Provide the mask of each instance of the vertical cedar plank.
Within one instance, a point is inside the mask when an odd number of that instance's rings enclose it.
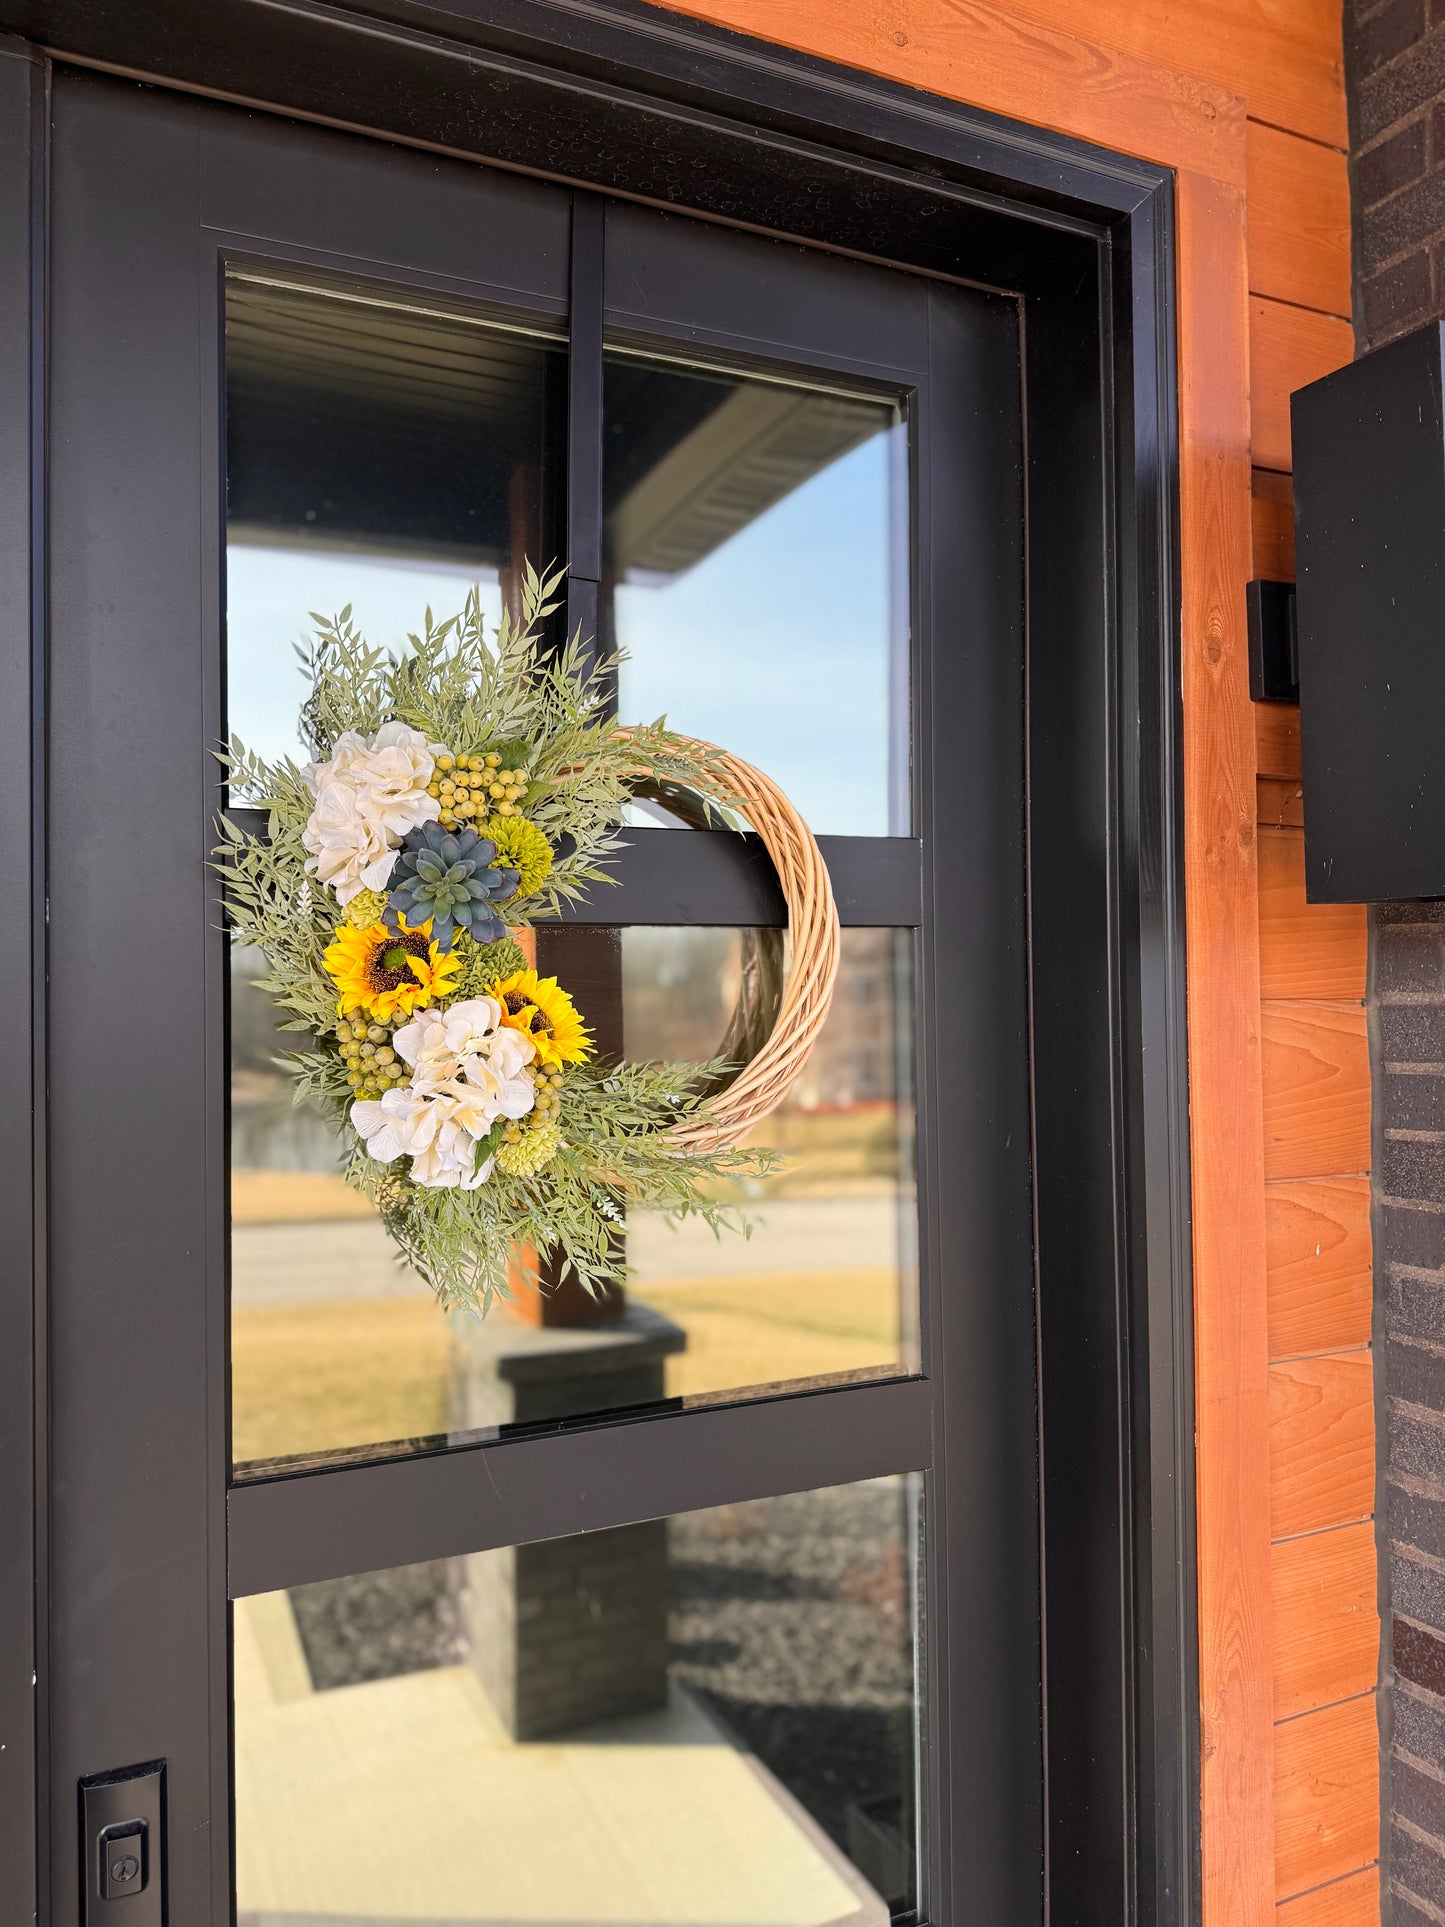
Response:
[[[1284,1723],[1276,1731],[1276,1881],[1280,1900],[1350,1873],[1376,1860],[1379,1845],[1378,1736],[1373,1693]]]
[[[1280,1904],[1277,1913],[1277,1927],[1378,1927],[1381,1916],[1379,1869],[1372,1866],[1359,1872]]]
[[[1187,957],[1195,1289],[1198,1571],[1201,1721],[1201,1842],[1204,1918],[1213,1927],[1261,1927],[1273,1915],[1273,1742],[1268,1394],[1254,726],[1248,692],[1242,584],[1250,561],[1249,418],[1241,370],[1248,365],[1243,195],[1220,183],[1182,172],[1178,181],[1181,480]]]

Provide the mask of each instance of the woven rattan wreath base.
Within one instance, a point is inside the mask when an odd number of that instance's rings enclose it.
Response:
[[[670,1137],[680,1151],[705,1152],[736,1145],[783,1102],[806,1062],[826,1020],[839,967],[840,926],[830,879],[816,839],[782,790],[755,767],[708,744],[689,739],[689,745],[715,777],[717,800],[740,809],[764,846],[778,876],[786,908],[790,942],[788,965],[776,1018],[767,1040],[734,1080],[694,1118],[673,1128]]]

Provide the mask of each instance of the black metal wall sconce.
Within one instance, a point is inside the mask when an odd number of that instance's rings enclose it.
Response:
[[[1292,399],[1297,576],[1296,607],[1307,896],[1313,902],[1360,902],[1445,896],[1445,399],[1445,327],[1434,322],[1296,392]]]

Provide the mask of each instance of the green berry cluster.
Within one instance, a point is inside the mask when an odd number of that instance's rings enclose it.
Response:
[[[367,1022],[364,1016],[341,1018],[335,1033],[342,1060],[346,1067],[348,1085],[359,1098],[374,1099],[387,1090],[406,1082],[410,1074],[391,1046],[389,1032],[380,1024]]]
[[[482,755],[438,755],[428,792],[440,805],[440,819],[444,828],[454,829],[471,819],[517,814],[530,780],[525,768],[503,769],[500,752],[492,751]]]
[[[560,1092],[563,1080],[563,1072],[538,1066],[533,1071],[535,1092],[534,1108],[523,1120],[510,1120],[503,1129],[503,1142],[517,1143],[528,1131],[557,1124],[560,1107]]]

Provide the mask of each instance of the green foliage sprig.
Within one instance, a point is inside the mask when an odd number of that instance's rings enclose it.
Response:
[[[443,1304],[484,1310],[508,1292],[511,1269],[557,1259],[593,1291],[623,1272],[616,1241],[630,1208],[701,1219],[715,1230],[748,1228],[716,1196],[724,1179],[766,1174],[771,1156],[746,1150],[679,1155],[666,1135],[674,1123],[697,1114],[725,1066],[589,1062],[568,1067],[560,1098],[561,1149],[531,1177],[509,1176],[499,1166],[477,1190],[426,1188],[409,1179],[404,1158],[386,1166],[373,1160],[345,1121],[355,1094],[331,1037],[337,1018],[336,989],[321,960],[343,914],[330,890],[308,877],[303,834],[316,800],[304,770],[292,758],[267,763],[234,738],[221,757],[232,799],[267,811],[267,833],[256,837],[222,814],[219,859],[234,941],[262,950],[269,970],[257,983],[286,1014],[282,1027],[317,1040],[277,1060],[293,1080],[295,1102],[317,1106],[351,1142],[343,1169],[347,1182],[373,1200],[401,1255],[431,1284]],[[619,735],[607,705],[618,660],[598,656],[577,636],[549,650],[544,626],[558,606],[561,572],[541,574],[528,564],[518,620],[506,613],[489,636],[475,590],[459,614],[436,622],[430,610],[400,655],[367,644],[346,608],[334,620],[315,616],[316,633],[300,658],[309,689],[301,710],[302,739],[316,762],[325,762],[346,730],[370,737],[388,721],[402,722],[458,753],[504,745],[503,763],[529,773],[522,811],[551,841],[557,860],[533,895],[505,906],[512,926],[553,918],[610,876],[622,812],[642,776],[717,794],[723,785],[707,754],[657,722]],[[479,995],[488,959],[459,936],[464,995]],[[516,946],[491,947],[513,969]]]

